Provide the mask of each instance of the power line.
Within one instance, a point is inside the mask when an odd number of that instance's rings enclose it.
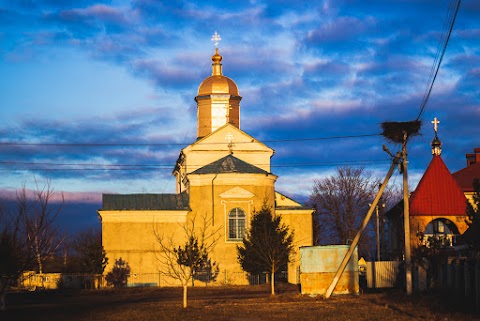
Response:
[[[152,164],[112,164],[90,163],[60,163],[38,162],[29,162],[9,161],[0,161],[0,164],[9,165],[26,165],[31,166],[29,165],[38,166],[38,165],[45,166],[82,166],[115,167],[127,167],[125,168],[132,167],[172,167],[172,165]]]
[[[0,146],[30,146],[53,147],[151,147],[174,146],[186,146],[186,144],[180,143],[44,143],[22,142],[0,142]],[[342,139],[363,138],[368,137],[381,136],[380,132],[375,134],[363,134],[355,135],[333,136],[322,137],[304,138],[278,139],[266,140],[262,140],[262,143],[282,143],[306,141],[329,140]],[[234,142],[234,144],[250,144],[260,142],[256,140],[245,142]],[[211,145],[221,145],[226,144],[223,142],[213,143],[215,142],[207,143],[200,143],[198,144]]]
[[[461,0],[458,0],[454,15],[451,21],[449,30],[444,42],[440,57],[437,64],[438,51],[431,70],[436,69],[433,78],[430,83],[429,87],[425,94],[420,107],[420,111],[416,119],[419,120],[425,108],[428,101],[434,84],[437,76],[449,41],[453,28],[458,12],[460,6]],[[436,68],[434,67],[436,63]]]
[[[7,161],[9,162],[0,162],[0,165],[5,165],[18,166],[22,168],[0,168],[0,171],[136,171],[143,170],[147,171],[163,169],[170,169],[174,167],[172,165],[160,164],[106,164],[57,163],[43,163]],[[270,164],[270,168],[295,168],[318,167],[330,166],[349,165],[368,165],[388,163],[390,160],[357,160],[353,161],[329,162],[288,163]],[[259,167],[265,166],[268,164],[250,164]],[[199,165],[195,165],[191,164],[192,167],[202,167]]]

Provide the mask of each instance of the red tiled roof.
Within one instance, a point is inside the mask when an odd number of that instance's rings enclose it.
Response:
[[[464,193],[457,183],[444,163],[440,156],[433,156],[433,158],[415,190],[410,197],[410,215],[415,216],[426,215],[430,216],[453,215],[458,216],[465,215],[466,205],[466,199]]]
[[[476,178],[480,179],[480,163],[475,163],[452,174],[452,175],[457,182],[458,184],[464,192],[473,192],[473,182],[474,178]]]

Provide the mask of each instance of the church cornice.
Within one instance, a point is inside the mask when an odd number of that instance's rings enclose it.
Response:
[[[267,186],[274,186],[275,182],[278,177],[273,174],[255,174],[247,173],[249,174],[241,173],[221,173],[217,174],[188,174],[188,179],[191,187],[200,186],[211,185],[213,179],[215,178],[215,185],[226,185],[233,186],[244,185]]]
[[[151,224],[160,223],[185,223],[189,212],[189,210],[99,210],[98,213],[100,215],[102,223],[110,222],[115,223],[153,223]]]
[[[230,99],[241,100],[242,98],[241,96],[226,94],[218,94],[212,93],[212,94],[197,96],[195,97],[195,101],[197,101],[201,99],[211,99],[212,97],[217,98],[226,98]]]

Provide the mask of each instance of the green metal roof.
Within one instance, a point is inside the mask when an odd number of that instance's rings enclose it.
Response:
[[[179,194],[102,194],[102,210],[189,210],[189,195],[185,193]]]
[[[245,162],[235,157],[230,154],[216,161],[202,167],[191,173],[194,174],[206,174],[229,173],[244,173],[265,174],[269,174],[268,172],[260,168]]]

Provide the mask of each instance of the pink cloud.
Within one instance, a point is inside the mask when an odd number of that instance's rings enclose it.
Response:
[[[60,202],[62,199],[62,193],[65,204],[66,203],[101,203],[102,197],[102,192],[66,192],[54,191],[51,200],[53,202]],[[8,200],[15,200],[20,190],[4,189],[0,191],[0,198]],[[27,197],[33,197],[33,191],[27,188]]]

